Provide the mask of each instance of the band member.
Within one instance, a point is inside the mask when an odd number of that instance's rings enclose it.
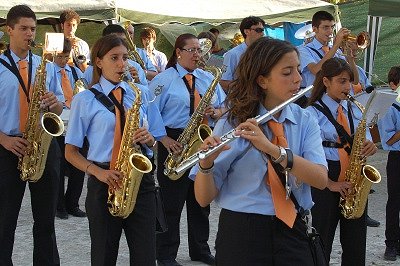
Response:
[[[158,165],[157,176],[163,197],[168,227],[168,231],[157,235],[157,255],[158,265],[179,265],[176,260],[180,239],[180,220],[183,207],[186,201],[188,224],[189,255],[193,261],[201,261],[212,266],[215,262],[207,242],[209,237],[209,219],[210,207],[201,208],[194,198],[193,181],[187,178],[187,173],[175,181],[170,180],[164,173],[164,163],[169,153],[179,153],[182,148],[182,144],[176,141],[178,137],[188,125],[190,118],[196,107],[196,94],[203,95],[212,82],[214,78],[211,74],[198,68],[197,64],[200,59],[201,48],[198,39],[193,34],[182,34],[176,40],[173,54],[169,60],[166,70],[155,77],[149,84],[150,91],[156,95],[155,102],[158,106],[168,135],[161,140],[162,145],[158,145]],[[221,87],[217,84],[216,92],[210,104],[206,110],[206,116],[210,121],[218,118],[222,113],[221,105],[225,99],[225,95]]]
[[[140,56],[144,63],[146,69],[144,69],[146,73],[146,76],[147,80],[151,81],[158,73],[156,68],[151,61],[144,50],[136,48],[136,50]],[[134,41],[134,28],[131,23],[126,29],[132,41]]]
[[[346,49],[346,56],[343,56],[343,51],[339,48],[343,44],[343,40],[350,34],[350,29],[342,28],[337,32],[332,45],[330,43],[335,27],[335,21],[333,16],[329,13],[325,11],[317,11],[312,18],[312,27],[315,35],[312,41],[299,47],[302,77],[303,77],[302,87],[306,87],[313,84],[317,73],[321,68],[322,64],[327,60],[333,57],[336,57],[344,59],[349,63],[353,72],[354,79],[352,83],[357,85],[359,81],[358,74],[355,62],[355,54],[350,48],[350,44]]]
[[[86,217],[86,213],[79,209],[79,199],[81,195],[83,186],[85,173],[77,169],[67,162],[64,157],[65,145],[65,136],[59,136],[57,139],[62,154],[60,172],[60,183],[56,216],[61,219],[68,219],[68,213],[76,217]],[[63,91],[65,100],[64,109],[65,112],[69,112],[74,91],[74,84],[78,79],[83,77],[83,74],[80,69],[74,66],[69,66],[67,63],[70,57],[71,49],[71,41],[65,37],[64,42],[64,48],[62,52],[57,54],[54,58],[54,62],[53,63],[57,73],[59,81]],[[68,182],[67,190],[65,192],[65,176],[67,172]],[[82,153],[86,154],[85,149]]]
[[[90,60],[90,54],[89,45],[83,40],[77,37],[75,33],[80,23],[80,17],[75,11],[71,10],[65,10],[61,13],[60,18],[61,28],[63,32],[65,37],[70,39],[72,47],[71,57],[68,63],[70,65],[74,65],[79,68],[83,73],[87,67]]]
[[[155,208],[154,179],[150,173],[143,175],[133,212],[125,219],[111,215],[107,207],[108,189],[121,188],[124,181],[121,172],[114,170],[113,163],[119,151],[118,147],[127,144],[121,143],[121,126],[125,121],[124,117],[125,109],[131,109],[137,96],[128,83],[121,81],[121,75],[126,72],[128,51],[126,42],[117,36],[112,34],[100,38],[92,48],[92,58],[94,65],[94,85],[91,90],[86,90],[76,95],[72,103],[68,130],[66,137],[65,155],[67,160],[77,168],[89,175],[86,203],[86,209],[89,221],[89,227],[91,239],[91,265],[115,265],[117,260],[119,243],[122,230],[124,230],[129,249],[131,265],[155,265]],[[165,135],[165,130],[162,126],[162,121],[156,106],[148,101],[146,94],[142,93],[139,121],[126,121],[127,123],[138,122],[140,127],[133,134],[134,142],[141,146],[146,156],[152,155],[150,148],[154,146],[157,140]],[[109,103],[113,97],[115,114],[106,107],[104,101],[94,94],[93,88],[97,90],[98,95],[102,95],[102,99],[107,98]],[[78,151],[83,146],[85,135],[89,143],[87,159]],[[122,97],[122,103],[118,96],[118,92]]]
[[[400,190],[399,192],[400,178],[399,173],[400,145],[399,141],[400,137],[400,106],[399,102],[394,102],[383,118],[379,120],[379,130],[381,137],[382,148],[389,151],[386,168],[387,176],[387,189],[388,197],[386,207],[386,220],[385,239],[386,247],[384,255],[384,260],[395,261],[400,253],[400,227],[399,223],[400,203]],[[388,82],[390,87],[393,91],[397,90],[400,84],[400,66],[393,66],[388,73]]]
[[[351,147],[347,148],[349,141],[349,136],[353,136],[362,116],[361,111],[353,104],[345,100],[351,89],[351,84],[354,78],[354,73],[351,67],[345,60],[338,58],[329,58],[322,66],[314,83],[314,88],[307,108],[314,117],[318,119],[322,141],[329,170],[328,175],[328,187],[324,190],[312,190],[313,200],[315,204],[312,210],[314,226],[320,234],[325,246],[326,254],[329,261],[337,225],[340,220],[340,241],[342,248],[342,265],[365,265],[366,235],[366,213],[357,219],[347,219],[343,217],[339,203],[340,196],[345,198],[352,184],[344,180],[344,173],[349,165],[349,154]],[[373,155],[377,150],[367,130],[367,138],[363,145],[362,156],[367,157]],[[345,129],[337,132],[336,125],[340,125]]]
[[[220,136],[231,130],[236,129],[235,133],[239,138],[208,157],[200,161],[195,179],[195,196],[200,205],[205,206],[214,200],[222,209],[220,214],[216,244],[216,260],[218,265],[313,265],[313,259],[306,234],[306,226],[300,213],[296,213],[296,208],[291,199],[286,200],[283,184],[277,175],[279,167],[288,171],[288,184],[299,205],[305,210],[310,210],[313,204],[311,196],[310,185],[322,189],[326,187],[327,179],[326,163],[323,153],[317,122],[309,113],[295,104],[289,104],[263,124],[259,125],[253,117],[264,114],[293,96],[300,88],[301,77],[298,70],[299,62],[297,50],[288,42],[262,37],[247,48],[237,67],[237,78],[232,84],[231,90],[226,99],[226,107],[230,111],[217,122],[212,136],[207,138],[201,146],[203,150],[220,144]]]
[[[29,120],[28,113],[28,108],[34,86],[37,70],[41,62],[41,58],[30,51],[30,42],[35,39],[36,27],[36,15],[27,5],[18,5],[12,7],[7,14],[6,29],[10,41],[6,51],[0,57],[0,112],[2,119],[0,126],[0,245],[0,265],[12,265],[12,254],[17,221],[27,182],[21,181],[20,172],[17,167],[19,158],[23,157],[30,148],[30,144],[22,135]],[[33,218],[33,265],[59,265],[60,263],[56,241],[54,222],[59,182],[60,152],[57,142],[53,138],[48,151],[46,164],[42,177],[36,182],[28,182],[31,198],[31,202]],[[41,108],[57,114],[61,114],[63,97],[54,68],[47,66],[46,87],[47,92],[41,97]]]
[[[234,48],[230,50],[224,54],[224,60],[223,64],[226,68],[226,69],[222,76],[220,83],[223,89],[227,91],[231,82],[235,79],[235,72],[238,64],[241,57],[249,46],[255,41],[265,35],[264,34],[265,21],[258,17],[251,16],[244,18],[241,22],[240,27],[240,31],[244,38],[244,42]]]
[[[148,84],[146,77],[146,73],[145,72],[138,63],[130,59],[128,59],[128,66],[130,77],[130,79],[134,81],[137,85],[141,84],[147,86]],[[108,25],[103,29],[102,36],[105,36],[110,34],[114,34],[121,38],[125,39],[126,38],[125,33],[125,31],[123,27],[117,24],[112,24]],[[93,66],[88,66],[84,74],[84,76],[88,84],[93,84],[92,80],[93,78]]]
[[[168,60],[165,54],[162,52],[155,49],[156,37],[156,33],[154,29],[150,27],[146,27],[141,31],[140,36],[142,44],[144,48],[142,49],[144,50],[154,66],[156,67],[158,73],[164,71]]]

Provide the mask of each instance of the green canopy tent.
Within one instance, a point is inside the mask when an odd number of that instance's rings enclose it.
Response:
[[[382,21],[382,17],[400,17],[400,12],[399,14],[400,6],[400,0],[369,0],[369,8],[367,26],[367,30],[370,34],[371,40],[371,45],[367,50],[364,56],[364,69],[367,71],[369,79],[371,79],[373,75],[374,60],[375,58],[379,37]]]

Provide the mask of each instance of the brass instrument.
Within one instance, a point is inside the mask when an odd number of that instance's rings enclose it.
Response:
[[[178,154],[174,154],[170,153],[164,163],[165,167],[164,174],[168,176],[172,180],[176,180],[180,178],[184,173],[176,174],[175,168],[197,151],[204,139],[212,134],[211,128],[207,125],[202,123],[206,107],[209,105],[214,94],[218,83],[222,75],[220,69],[214,66],[206,67],[205,70],[209,71],[213,74],[214,78],[209,87],[201,99],[196,109],[192,115],[189,121],[187,126],[178,138],[177,141],[183,145],[182,151]]]
[[[41,101],[40,97],[46,93],[46,65],[45,52],[43,52],[41,63],[36,72],[34,85],[31,89],[33,90],[28,109],[28,117],[27,122],[23,136],[30,144],[24,156],[19,158],[18,168],[21,172],[20,176],[23,181],[37,182],[41,178],[46,164],[48,150],[52,139],[52,137],[59,136],[64,132],[64,126],[63,122],[59,116],[51,112],[44,112],[43,115],[40,107]],[[33,41],[31,43],[31,47],[35,47]]]
[[[85,63],[87,58],[86,57],[85,55],[81,54],[80,53],[79,48],[76,44],[76,43],[78,39],[77,37],[73,37],[69,38],[71,42],[72,48],[72,56],[74,60],[74,61],[77,65],[81,65]]]
[[[126,39],[129,49],[128,57],[132,60],[137,62],[142,68],[144,70],[146,70],[147,69],[144,62],[140,56],[136,49],[136,46],[133,41],[128,31],[128,27],[130,26],[131,22],[129,21],[125,21],[123,25],[124,30]]]
[[[84,78],[80,78],[75,81],[73,91],[73,95],[75,95],[80,92],[88,89],[88,85],[86,79]]]
[[[175,175],[181,175],[188,169],[195,165],[201,159],[207,158],[209,156],[222,148],[223,146],[228,144],[239,137],[235,134],[236,129],[232,129],[220,137],[221,143],[215,146],[211,147],[205,151],[199,151],[195,153],[191,156],[182,161],[174,170]],[[296,94],[292,97],[269,111],[263,115],[255,117],[257,124],[262,125],[267,121],[274,115],[280,111],[284,108],[289,104],[294,102],[300,98],[308,92],[312,90],[313,86],[312,85],[301,90]]]
[[[233,38],[229,40],[232,43],[233,47],[237,46],[244,42],[244,38],[242,34],[240,33],[235,33]]]
[[[7,44],[3,42],[0,42],[0,55],[4,53],[5,50],[7,50]]]
[[[132,82],[126,79],[126,74],[123,78],[135,92],[136,96],[135,100],[131,108],[127,111],[126,116],[125,124],[121,141],[121,144],[114,170],[121,172],[123,177],[122,181],[123,183],[122,188],[116,190],[109,188],[108,191],[108,198],[107,202],[110,213],[114,216],[126,218],[130,215],[134,208],[141,181],[144,173],[149,173],[152,169],[152,165],[149,159],[141,153],[140,148],[135,146],[133,140],[133,136],[139,127],[140,111],[140,107],[142,103],[141,94],[141,90]]]
[[[368,33],[369,32],[363,31],[356,35],[350,34],[344,37],[343,41],[341,45],[343,48],[347,47],[353,50],[353,54],[356,55],[360,52],[362,53],[365,49],[369,47],[370,43],[370,37]],[[348,43],[353,43],[356,45],[356,49],[351,47],[352,46]],[[343,54],[346,55],[346,53]]]
[[[363,114],[362,119],[359,124],[354,135],[353,144],[350,156],[348,169],[345,172],[345,181],[349,182],[353,185],[345,199],[341,197],[339,205],[341,208],[341,212],[346,219],[355,219],[361,217],[364,212],[369,192],[372,184],[380,183],[381,179],[381,176],[377,169],[370,165],[366,165],[366,161],[361,155],[366,136],[366,115],[369,107],[377,91],[373,91],[365,107],[363,106],[350,95],[348,95],[348,100],[352,102],[360,109]]]

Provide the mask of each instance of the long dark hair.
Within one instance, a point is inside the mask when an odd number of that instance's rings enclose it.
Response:
[[[327,88],[326,87],[323,82],[324,76],[330,80],[334,77],[339,75],[344,72],[347,72],[350,76],[350,81],[354,81],[354,74],[349,64],[345,60],[335,57],[329,59],[322,64],[321,70],[317,73],[316,78],[314,82],[314,88],[312,89],[312,93],[308,101],[308,105],[310,105],[317,101],[321,99]]]
[[[266,96],[265,91],[257,84],[257,78],[261,75],[266,77],[269,76],[272,69],[281,59],[286,54],[295,51],[298,53],[295,47],[288,42],[269,38],[267,37],[262,37],[249,46],[241,58],[235,73],[235,79],[232,84],[228,93],[227,92],[226,104],[229,109],[228,120],[232,125],[236,125],[247,120],[249,118],[255,117],[258,113],[259,105],[264,103]]]
[[[190,39],[197,39],[197,37],[195,35],[187,33],[179,35],[175,42],[173,53],[170,58],[166,66],[166,70],[167,69],[174,66],[177,62],[177,58],[176,49],[181,49],[186,45],[186,41]]]
[[[121,38],[114,34],[110,34],[102,37],[98,40],[96,42],[92,48],[91,55],[91,59],[93,63],[93,77],[91,86],[99,82],[100,77],[102,73],[102,69],[98,67],[96,63],[96,58],[102,59],[110,50],[121,45],[125,46],[128,50],[128,46],[125,40]]]

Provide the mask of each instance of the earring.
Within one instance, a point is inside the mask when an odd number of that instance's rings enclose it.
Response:
[[[177,58],[180,59],[181,58],[180,54]]]

